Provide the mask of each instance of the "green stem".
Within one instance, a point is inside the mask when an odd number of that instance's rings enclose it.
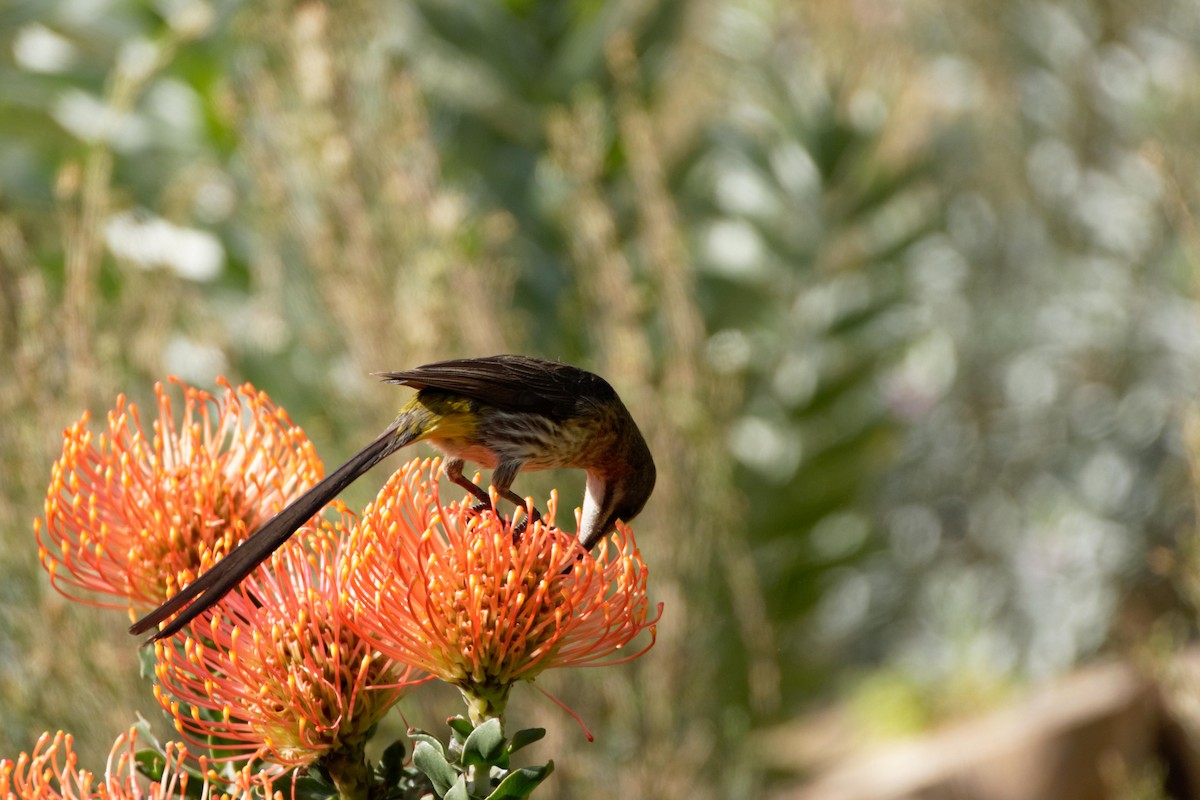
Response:
[[[475,765],[470,765],[467,769],[465,774],[468,790],[472,797],[478,796],[486,794],[485,787],[481,787],[479,781],[479,776],[480,768]]]
[[[349,741],[344,740],[338,748],[329,753],[321,759],[321,764],[328,772],[337,790],[340,800],[367,800],[371,781],[370,769],[365,756],[366,737],[356,738]]]
[[[494,718],[499,719],[503,724],[503,715],[508,699],[512,683],[498,685],[470,684],[458,686],[468,708],[468,715],[473,725],[477,727],[485,721]]]

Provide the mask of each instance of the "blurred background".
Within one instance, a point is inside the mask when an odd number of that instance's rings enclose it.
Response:
[[[208,388],[220,374],[264,388],[315,441],[328,469],[380,430],[405,397],[368,375],[448,357],[520,352],[569,361],[606,375],[638,418],[659,463],[659,489],[635,526],[664,615],[655,649],[633,664],[538,681],[582,715],[598,738],[589,745],[569,718],[532,689],[515,696],[513,712],[551,730],[535,756],[555,758],[551,797],[750,798],[791,792],[856,752],[994,711],[1091,663],[1169,664],[1196,632],[1197,564],[1187,418],[1200,384],[1196,206],[1200,163],[1200,14],[1192,0],[1016,2],[678,0],[422,0],[384,3],[199,0],[2,0],[0,21],[0,755],[15,756],[47,728],[73,730],[88,764],[100,765],[114,736],[140,712],[168,731],[141,681],[125,616],[67,604],[47,586],[32,533],[64,429],[87,408],[99,419],[122,391],[144,406],[168,374]],[[557,485],[568,509],[581,502],[580,474],[523,475],[519,490],[540,498]],[[431,729],[456,708],[453,695],[405,705],[408,721]],[[1121,772],[1113,796],[1160,797],[1155,782]],[[346,494],[360,508],[387,477],[382,469]]]

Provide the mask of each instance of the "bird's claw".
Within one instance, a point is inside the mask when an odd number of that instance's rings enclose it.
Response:
[[[491,504],[477,503],[467,509],[466,514],[470,517],[476,517],[486,511],[492,511],[498,515],[498,513]],[[521,534],[524,532],[531,517],[527,516],[515,524],[512,529],[514,542],[518,541]],[[532,517],[535,520],[541,519],[535,508]]]
[[[512,526],[512,534],[513,544],[517,543],[531,521],[535,522],[543,520],[536,507],[522,505],[518,507],[527,512],[525,517]],[[468,516],[475,517],[486,511],[491,510],[499,516],[499,513],[492,504],[479,502],[473,505],[466,512]]]
[[[473,517],[478,516],[484,512],[490,510],[494,511],[495,510],[491,504],[481,502],[473,505],[467,510],[467,514]]]

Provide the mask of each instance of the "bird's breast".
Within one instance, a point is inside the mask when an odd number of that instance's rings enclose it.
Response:
[[[609,432],[601,419],[595,417],[579,416],[558,420],[540,416],[530,419],[521,419],[519,414],[500,421],[509,453],[523,462],[523,470],[530,471],[560,468],[588,468],[608,445]]]
[[[466,460],[488,466],[500,462],[518,462],[526,472],[549,469],[587,467],[604,434],[596,419],[585,417],[556,419],[543,414],[510,411],[482,405],[477,409],[476,430],[469,436],[434,443]]]
[[[501,454],[494,449],[473,440],[457,438],[445,438],[437,436],[431,436],[428,441],[436,448],[447,456],[458,458],[468,462],[473,463],[488,469],[495,469],[502,459]]]

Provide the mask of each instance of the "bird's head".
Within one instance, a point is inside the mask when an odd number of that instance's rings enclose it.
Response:
[[[606,464],[604,468],[588,470],[583,516],[579,537],[584,547],[589,549],[602,537],[613,529],[617,521],[628,522],[642,511],[652,493],[656,480],[656,468],[648,448],[639,435],[636,442],[624,452],[624,456],[619,463]]]
[[[656,480],[656,468],[647,448],[644,454],[644,458],[628,466],[632,467],[611,481],[613,498],[611,513],[606,530],[611,530],[617,520],[628,522],[641,513],[653,491]]]

